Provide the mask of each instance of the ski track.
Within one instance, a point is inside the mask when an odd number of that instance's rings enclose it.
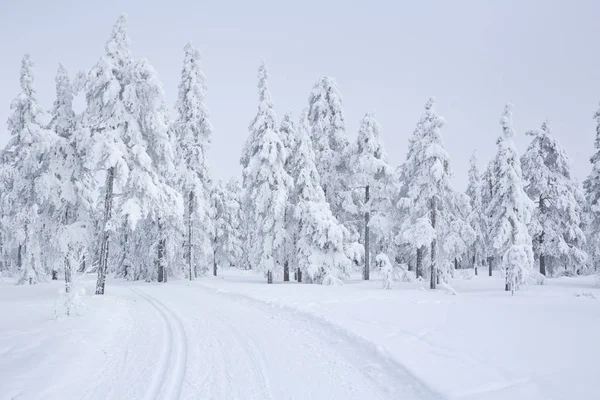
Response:
[[[173,311],[158,300],[144,291],[132,288],[131,290],[150,303],[153,308],[157,311],[161,318],[164,337],[161,346],[160,355],[156,363],[158,367],[154,372],[148,388],[143,398],[146,400],[159,399],[171,399],[176,400],[180,398],[185,377],[187,362],[187,337],[181,320]],[[154,351],[151,349],[145,349],[148,351]]]

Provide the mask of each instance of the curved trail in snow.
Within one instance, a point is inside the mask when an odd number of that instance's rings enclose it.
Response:
[[[157,367],[153,374],[148,387],[143,398],[144,400],[161,399],[179,399],[181,394],[183,383],[185,376],[187,361],[187,337],[181,321],[177,315],[158,300],[140,289],[131,289],[150,304],[158,313],[162,322],[163,339],[160,347],[159,357],[155,364]],[[147,349],[147,351],[154,351],[154,349]]]
[[[200,285],[149,285],[141,295],[150,297],[152,302],[172,321],[176,313],[182,317],[183,328],[175,334],[178,340],[167,339],[174,346],[179,346],[176,355],[182,351],[178,343],[185,333],[188,339],[186,378],[181,393],[182,399],[237,399],[241,400],[264,399],[313,399],[342,400],[361,399],[378,400],[395,399],[410,400],[437,399],[439,398],[401,366],[377,352],[375,345],[371,346],[312,318],[235,295],[220,293]],[[165,380],[168,391],[147,393],[165,393],[159,398],[178,399],[177,383],[182,381],[180,373],[173,373]],[[176,323],[168,323],[172,330],[178,329]]]

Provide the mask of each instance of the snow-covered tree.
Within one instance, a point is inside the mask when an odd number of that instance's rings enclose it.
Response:
[[[381,253],[376,256],[375,264],[380,273],[382,277],[382,287],[388,290],[392,289],[394,284],[394,269],[392,264],[387,255],[383,253]]]
[[[204,103],[206,94],[205,77],[201,69],[201,53],[189,42],[185,47],[185,53],[178,98],[177,107],[178,115],[173,127],[179,147],[179,154],[183,168],[181,187],[185,199],[186,260],[190,280],[197,275],[197,266],[202,265],[202,271],[206,271],[212,252],[210,239],[214,230],[211,226],[209,196],[211,184],[207,158],[207,151],[211,141],[212,129],[209,119],[209,112]]]
[[[359,189],[355,197],[355,201],[358,205],[355,219],[364,219],[363,243],[365,248],[365,261],[363,271],[363,279],[368,280],[370,271],[370,258],[371,246],[370,239],[373,234],[370,230],[374,228],[376,248],[375,253],[387,250],[387,246],[383,243],[388,242],[389,222],[388,218],[389,202],[388,184],[391,180],[391,168],[388,163],[386,154],[380,136],[381,127],[376,120],[373,113],[369,112],[364,117],[361,122],[355,146],[352,153],[352,175],[350,181],[353,189]]]
[[[596,131],[596,136],[594,144],[595,151],[590,160],[592,166],[592,170],[584,182],[584,187],[586,200],[587,222],[586,230],[588,243],[587,247],[590,258],[590,262],[593,268],[598,270],[600,263],[600,108],[593,114],[597,122]]]
[[[59,253],[64,262],[65,293],[69,293],[71,289],[73,271],[76,263],[84,258],[90,243],[93,224],[90,213],[92,209],[94,200],[95,180],[84,163],[86,156],[86,144],[81,134],[73,107],[73,88],[67,71],[60,63],[56,77],[56,97],[51,114],[52,118],[48,127],[54,131],[57,136],[51,157],[50,168],[59,183],[60,204],[55,211],[54,224],[48,225],[54,228],[52,236],[49,241],[58,248]]]
[[[585,242],[585,236],[581,228],[582,220],[582,213],[581,206],[583,194],[571,175],[571,165],[570,160],[565,151],[551,133],[550,124],[546,120],[539,129],[527,132],[533,139],[521,160],[525,185],[525,191],[534,202],[536,206],[534,211],[530,228],[533,240],[533,247],[534,253],[539,262],[540,273],[546,275],[546,267],[547,263],[557,262],[563,264],[565,268],[574,272],[581,268],[586,261],[587,256],[583,249]]]
[[[432,289],[436,288],[439,273],[438,269],[446,264],[439,256],[438,251],[439,242],[443,237],[442,233],[445,224],[449,224],[452,216],[451,209],[453,193],[450,183],[451,174],[450,167],[450,158],[444,147],[441,135],[441,129],[446,121],[436,113],[434,106],[435,98],[430,98],[425,106],[425,110],[417,125],[409,145],[409,150],[406,161],[402,167],[403,191],[398,205],[407,215],[401,230],[402,239],[415,247],[419,253],[417,264],[422,263],[422,253],[429,244],[430,263],[430,285]],[[423,266],[418,264],[417,272]]]
[[[491,232],[492,225],[490,222],[490,216],[488,215],[489,209],[489,205],[493,196],[494,187],[493,160],[488,163],[488,164],[484,172],[481,177],[481,200],[484,217],[482,220],[483,228],[482,230],[484,239],[484,246],[483,251],[488,267],[488,272],[489,276],[492,276],[494,256],[496,252],[493,246]]]
[[[49,235],[45,224],[51,222],[54,211],[60,204],[59,182],[50,167],[51,157],[48,157],[56,143],[56,135],[46,127],[44,111],[38,103],[34,85],[33,62],[27,53],[22,60],[20,75],[20,85],[21,91],[11,103],[11,111],[8,121],[8,127],[11,137],[2,154],[3,162],[1,166],[0,175],[3,216],[2,227],[8,235],[4,235],[11,241],[3,245],[12,245],[16,250],[17,267],[21,274],[19,282],[33,284],[45,280],[46,276],[47,259],[43,256],[44,239]]]
[[[226,183],[220,180],[213,188],[211,194],[211,200],[213,224],[212,249],[213,249],[213,275],[217,275],[218,266],[235,266],[239,265],[242,254],[241,223],[241,204],[239,196],[239,185],[234,178]]]
[[[136,62],[131,58],[130,45],[126,32],[126,16],[122,15],[115,25],[105,48],[105,54],[88,74],[84,83],[87,103],[83,123],[91,140],[90,163],[95,171],[101,171],[106,175],[101,202],[102,207],[101,242],[96,293],[103,294],[108,267],[108,255],[111,233],[118,229],[134,231],[138,223],[148,218],[155,221],[163,214],[179,213],[182,209],[181,200],[176,191],[167,184],[162,172],[173,167],[168,163],[173,154],[167,131],[167,117],[161,86],[152,67],[144,60]]]
[[[321,178],[321,185],[328,201],[335,216],[343,222],[353,213],[352,193],[348,185],[351,174],[350,156],[349,152],[350,146],[346,131],[345,120],[342,107],[342,99],[335,80],[329,77],[323,77],[316,82],[309,97],[309,106],[308,117],[311,130],[310,135],[314,148],[316,168]]]
[[[349,243],[349,232],[333,215],[324,195],[319,174],[317,170],[311,141],[307,129],[308,123],[301,121],[298,132],[298,139],[297,146],[292,158],[292,169],[296,172],[294,186],[294,196],[297,200],[295,211],[295,217],[297,229],[296,238],[296,249],[297,265],[305,282],[311,283],[315,282],[328,285],[341,284],[341,279],[348,274],[356,247]],[[307,118],[307,113],[303,113],[303,118]]]
[[[295,227],[296,223],[293,215],[296,202],[292,195],[293,190],[290,190],[285,215],[286,234],[284,247],[283,276],[283,281],[289,281],[289,273],[290,269],[295,269],[295,259],[294,255],[295,247]],[[292,164],[293,154],[297,146],[297,130],[295,122],[293,121],[292,114],[289,112],[284,115],[280,125],[279,133],[282,143],[286,151],[286,159],[284,165],[285,170],[291,178],[293,184],[294,176],[294,172],[292,169]]]
[[[500,122],[503,132],[497,141],[497,152],[493,162],[492,170],[494,186],[487,210],[489,218],[492,245],[496,253],[502,260],[502,269],[506,278],[506,290],[513,292],[526,282],[533,264],[532,240],[528,230],[528,226],[534,206],[524,190],[524,182],[522,178],[521,163],[514,140],[514,130],[512,124],[512,104],[507,104]]]
[[[246,245],[249,249],[249,257],[252,268],[266,273],[268,283],[273,283],[273,273],[279,270],[285,250],[285,213],[289,192],[292,182],[284,167],[287,155],[284,147],[279,137],[274,108],[268,86],[268,75],[266,65],[262,62],[258,71],[258,82],[259,104],[257,114],[250,124],[249,128],[250,134],[242,153],[241,162],[243,169],[244,208],[248,230]]]
[[[485,217],[482,200],[482,184],[481,177],[477,165],[477,157],[474,151],[470,160],[470,167],[468,173],[469,180],[466,193],[469,198],[470,206],[470,212],[467,219],[476,236],[470,250],[471,260],[471,264],[474,269],[475,276],[478,274],[478,267],[484,263],[485,239],[484,233],[485,225]]]

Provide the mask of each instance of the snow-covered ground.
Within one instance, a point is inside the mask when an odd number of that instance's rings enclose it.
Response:
[[[5,277],[0,287],[0,399],[408,399],[597,399],[597,378],[600,374],[600,290],[593,277],[547,279],[545,286],[530,286],[512,296],[503,291],[501,278],[483,276],[452,282],[459,295],[424,290],[421,283],[398,283],[392,291],[380,290],[381,282],[353,280],[340,288],[290,283],[265,284],[263,277],[230,269],[216,278],[204,278],[193,282],[173,280],[166,285],[109,281],[105,297],[85,295],[85,310],[81,316],[55,318],[55,308],[60,282],[32,286],[18,286]],[[84,277],[79,283],[93,293],[93,277]]]

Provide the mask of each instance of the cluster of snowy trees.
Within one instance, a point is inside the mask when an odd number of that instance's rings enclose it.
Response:
[[[241,155],[242,181],[213,182],[207,159],[213,129],[205,102],[206,88],[199,51],[189,43],[185,48],[175,116],[172,121],[158,74],[146,60],[133,59],[126,30],[126,16],[119,17],[100,59],[88,72],[78,74],[73,83],[61,65],[56,76],[56,98],[52,110],[44,110],[37,101],[30,55],[24,55],[21,68],[21,91],[12,103],[8,126],[12,138],[0,155],[0,270],[20,275],[20,282],[32,284],[63,275],[68,293],[74,270],[98,272],[96,294],[103,294],[108,273],[127,279],[166,282],[169,276],[193,278],[231,266],[263,272],[269,284],[278,279],[337,285],[354,270],[361,270],[366,281],[372,267],[378,269],[388,289],[395,279],[428,279],[431,289],[452,277],[457,268],[500,269],[505,276],[506,290],[516,291],[538,268],[541,275],[592,272],[600,259],[600,109],[592,172],[582,187],[571,175],[569,158],[552,134],[549,122],[527,133],[533,139],[522,157],[515,146],[511,104],[502,112],[496,155],[481,174],[473,154],[466,193],[453,188],[451,159],[441,138],[445,120],[436,113],[434,97],[428,100],[411,138],[405,161],[397,168],[390,167],[380,135],[382,129],[371,112],[363,117],[355,143],[348,139],[342,99],[334,78],[319,78],[309,95],[307,106],[296,119],[289,112],[278,122],[268,84],[268,71],[263,61],[258,70],[258,108]],[[73,110],[73,98],[79,94],[85,95],[86,107],[80,114]]]

